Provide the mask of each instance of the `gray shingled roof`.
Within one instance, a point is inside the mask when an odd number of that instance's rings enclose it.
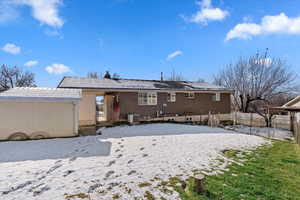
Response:
[[[206,90],[215,91],[233,91],[222,87],[207,83],[202,83],[183,81],[169,81],[147,80],[125,79],[111,79],[101,78],[97,79],[93,78],[84,78],[68,77],[64,77],[58,86],[60,88],[71,88],[94,89],[100,89],[127,90],[125,89],[132,90],[165,90],[188,91],[208,91]]]
[[[17,100],[24,101],[28,100],[33,101],[77,101],[81,99],[81,90],[79,89],[72,89],[50,88],[28,87],[17,87],[5,91],[0,93],[0,101],[8,101],[6,100],[12,101]]]

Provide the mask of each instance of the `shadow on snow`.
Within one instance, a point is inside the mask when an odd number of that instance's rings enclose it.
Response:
[[[177,124],[145,124],[147,125],[125,126],[121,126],[110,128],[104,128],[100,130],[102,135],[94,136],[88,136],[72,138],[47,139],[34,141],[2,142],[0,144],[0,162],[12,162],[34,160],[59,159],[77,157],[110,156],[112,142],[106,140],[112,138],[148,136],[165,136],[191,134],[220,134],[233,133],[233,132],[218,128],[213,128],[206,126],[197,126]]]

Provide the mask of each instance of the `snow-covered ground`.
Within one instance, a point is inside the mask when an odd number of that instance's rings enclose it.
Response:
[[[291,131],[283,129],[276,128],[260,127],[252,127],[241,125],[238,125],[234,126],[227,126],[226,129],[228,130],[232,130],[241,133],[245,133],[245,134],[261,136],[265,137],[278,139],[283,140],[293,140],[293,135]]]
[[[253,148],[269,142],[260,137],[238,134],[223,129],[198,126],[171,124],[150,124],[134,126],[122,126],[113,128],[101,129],[102,135],[72,138],[17,142],[0,142],[0,199],[10,200],[37,199],[43,200],[48,199],[54,200],[59,199],[103,199],[107,200],[115,198],[124,199],[144,199],[145,191],[149,192],[159,199],[161,197],[172,200],[179,199],[177,192],[172,192],[172,187],[165,190],[157,188],[158,183],[171,177],[178,175],[183,179],[193,174],[194,170],[201,170],[206,171],[213,168],[218,172],[217,168],[223,169],[226,163],[219,163],[218,158],[223,158],[221,151],[227,149],[246,149]]]

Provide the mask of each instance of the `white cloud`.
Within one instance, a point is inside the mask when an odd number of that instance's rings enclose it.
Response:
[[[280,15],[268,16],[264,16],[262,19],[260,24],[250,23],[244,23],[238,24],[232,29],[227,33],[225,41],[227,41],[235,38],[244,39],[250,39],[254,36],[265,34],[265,35],[270,34],[300,34],[300,17],[290,18],[283,13],[278,14]]]
[[[38,64],[38,61],[34,60],[32,60],[27,62],[23,65],[29,67],[30,67],[34,66]]]
[[[13,54],[15,55],[20,53],[21,51],[21,47],[18,46],[12,43],[8,43],[1,49],[4,51],[8,53]]]
[[[41,22],[41,24],[46,24],[50,26],[55,28],[59,28],[63,26],[64,22],[64,21],[59,15],[58,7],[62,4],[62,0],[12,0],[15,5],[24,5],[28,6],[32,8],[32,14],[34,18]]]
[[[244,23],[236,25],[233,29],[228,32],[225,40],[227,41],[234,38],[247,39],[252,39],[250,38],[254,35],[258,35],[262,33],[261,25],[260,27],[259,25],[252,23]]]
[[[166,60],[169,60],[167,61],[171,60],[176,57],[182,54],[183,54],[183,52],[179,50],[173,52],[167,56]]]
[[[71,69],[67,66],[63,64],[59,64],[55,63],[51,65],[46,67],[45,69],[49,74],[53,74],[58,75],[66,73],[71,72]]]
[[[202,23],[203,25],[207,25],[209,21],[220,21],[224,20],[228,15],[229,17],[229,12],[225,10],[223,10],[219,8],[214,8],[213,9],[211,0],[203,0],[196,3],[199,5],[201,9],[194,14],[191,18],[187,18],[186,20],[192,22],[198,23]]]

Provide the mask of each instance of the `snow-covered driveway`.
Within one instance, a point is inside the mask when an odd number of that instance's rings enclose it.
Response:
[[[42,200],[49,199],[53,200],[60,199],[103,199],[107,200],[115,198],[124,199],[144,199],[144,195],[147,190],[156,197],[163,197],[167,199],[178,199],[177,194],[173,192],[165,193],[155,187],[162,181],[177,175],[182,175],[182,178],[192,175],[194,170],[205,170],[210,169],[218,163],[216,159],[222,156],[221,151],[225,149],[243,149],[252,148],[267,143],[263,138],[235,133],[223,129],[200,126],[173,124],[150,124],[134,126],[123,126],[101,130],[102,135],[73,138],[17,142],[0,142],[0,199],[23,199],[38,199]]]

